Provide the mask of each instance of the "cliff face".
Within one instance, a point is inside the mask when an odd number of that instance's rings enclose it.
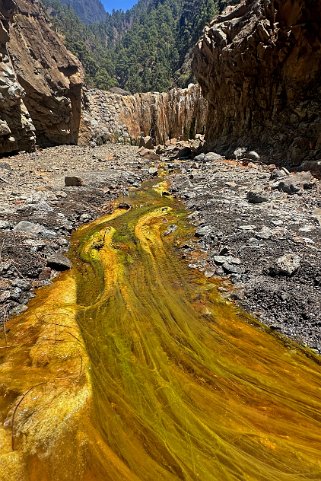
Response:
[[[0,99],[0,153],[5,152],[9,153],[19,150],[33,150],[35,143],[34,126],[32,122],[23,100],[25,93],[18,81],[7,49],[7,45],[9,40],[9,23],[11,23],[15,5],[12,0],[0,0]]]
[[[0,133],[2,140],[0,147],[0,152],[8,152],[22,150],[30,150],[34,147],[36,134],[37,143],[43,146],[77,142],[81,111],[81,89],[83,77],[82,67],[77,59],[66,49],[58,35],[52,31],[38,0],[0,0],[0,27],[1,33],[0,40],[2,57],[0,59],[0,120]]]
[[[210,147],[229,154],[237,147],[242,146],[258,150],[266,160],[273,160],[293,166],[297,166],[305,160],[319,160],[321,156],[321,40],[320,22],[321,18],[321,0],[245,0],[236,7],[231,7],[213,21],[196,47],[193,65],[194,72],[209,103],[209,111],[207,123],[207,140]]]
[[[168,139],[173,138],[184,140],[195,137],[196,133],[204,133],[207,111],[207,104],[198,85],[191,85],[185,89],[174,89],[165,93],[147,93],[131,95],[122,95],[96,90],[87,91],[85,99],[85,110],[83,116],[83,121],[81,141],[84,143],[91,139],[102,141],[118,141],[137,144],[141,136],[150,135],[156,144],[164,144]]]

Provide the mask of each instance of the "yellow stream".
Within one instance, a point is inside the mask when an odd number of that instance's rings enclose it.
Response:
[[[255,321],[219,295],[216,283],[187,268],[175,251],[177,245],[187,239],[190,232],[186,224],[185,213],[177,201],[160,195],[161,186],[154,190],[147,186],[130,198],[131,210],[116,209],[114,213],[79,229],[74,236],[71,254],[74,267],[51,286],[40,291],[25,313],[8,323],[6,333],[2,335],[0,350],[1,425],[0,430],[0,481],[166,481],[183,480],[220,481],[245,480],[258,481],[321,480],[321,370],[318,358],[294,344],[274,337]],[[179,226],[176,232],[168,236],[163,234],[173,222]]]

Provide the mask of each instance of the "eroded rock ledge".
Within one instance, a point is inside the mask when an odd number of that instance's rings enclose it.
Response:
[[[193,68],[205,96],[209,102],[209,112],[207,124],[207,139],[209,146],[223,153],[231,153],[236,147],[241,146],[257,150],[266,158],[295,167],[306,161],[315,161],[321,159],[321,122],[320,118],[321,96],[321,38],[320,34],[321,0],[245,0],[235,7],[231,7],[221,15],[215,18],[196,47]]]
[[[59,36],[51,29],[40,4],[37,0],[0,0],[0,153],[8,153],[23,150],[33,150],[36,140],[39,145],[44,146],[77,142],[81,111],[81,88],[83,80],[83,70],[79,61],[67,50]]]
[[[175,138],[179,140],[193,139],[197,133],[204,133],[207,114],[207,102],[202,95],[199,85],[191,85],[185,89],[173,89],[169,92],[157,93],[159,92],[130,95],[125,95],[97,90],[90,90],[85,95],[85,109],[83,113],[83,119],[82,132],[80,140],[84,144],[91,140],[98,143],[103,143],[107,141],[137,144],[141,136],[151,136],[155,144],[164,144],[168,139]]]

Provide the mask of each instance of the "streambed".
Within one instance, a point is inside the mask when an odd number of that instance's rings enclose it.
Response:
[[[134,480],[211,480],[295,481],[321,478],[321,371],[318,358],[293,343],[273,336],[255,321],[218,294],[218,284],[187,268],[176,253],[176,247],[185,241],[191,232],[186,222],[186,212],[176,200],[162,194],[166,187],[147,185],[129,198],[130,208],[115,209],[113,213],[79,229],[74,235],[71,256],[74,267],[51,286],[40,291],[26,312],[9,323],[1,344],[0,384],[2,392],[0,442],[0,479],[9,481]],[[167,236],[171,224],[179,227]]]

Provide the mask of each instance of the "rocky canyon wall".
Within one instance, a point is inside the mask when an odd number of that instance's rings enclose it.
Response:
[[[124,95],[96,90],[87,91],[84,98],[84,108],[80,142],[86,143],[90,140],[94,142],[119,141],[125,143],[137,144],[141,136],[151,136],[155,144],[164,144],[168,139],[175,138],[179,140],[194,138],[197,133],[204,133],[207,114],[207,104],[198,85],[191,85],[185,89],[174,89],[165,93],[147,93],[131,95]]]
[[[210,147],[229,155],[237,147],[244,147],[257,150],[265,160],[270,160],[296,167],[305,161],[316,161],[321,159],[321,0],[245,0],[235,7],[231,7],[215,19],[206,29],[203,37],[196,48],[193,66],[194,72],[209,103],[209,110],[207,122],[207,142]]]
[[[12,21],[15,5],[12,0],[0,0],[0,100],[0,153],[21,150],[32,150],[35,145],[34,125],[33,124],[24,102],[25,93],[18,81],[8,51],[7,47],[9,39],[9,25]]]
[[[0,153],[7,153],[22,150],[32,150],[36,142],[42,146],[77,142],[81,113],[81,90],[83,79],[83,72],[81,64],[65,47],[61,39],[52,29],[38,0],[0,0],[0,138]]]

